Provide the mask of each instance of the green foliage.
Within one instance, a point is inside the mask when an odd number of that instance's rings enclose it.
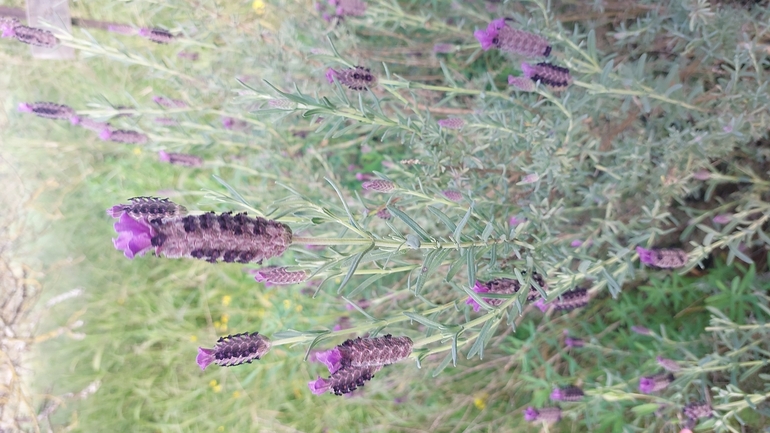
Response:
[[[154,45],[140,38],[82,29],[59,38],[84,56],[64,66],[27,60],[20,44],[6,43],[7,156],[39,190],[39,226],[48,228],[23,251],[35,260],[48,297],[82,285],[87,295],[45,310],[43,328],[63,331],[38,345],[36,382],[42,407],[99,379],[99,391],[82,401],[72,397],[44,420],[56,430],[101,431],[403,431],[535,431],[518,417],[527,406],[548,407],[552,387],[576,384],[587,392],[584,401],[562,404],[564,420],[547,431],[679,431],[684,404],[706,400],[714,406],[714,418],[700,421],[699,430],[736,431],[768,424],[768,265],[768,94],[767,10],[724,2],[642,2],[580,8],[564,2],[501,3],[495,15],[486,14],[483,2],[370,0],[366,15],[328,24],[305,2],[264,2],[264,8],[214,0],[195,4],[136,1],[89,9],[78,3],[75,14],[148,26],[164,24],[182,36],[170,45]],[[142,258],[129,262],[111,247],[107,207],[141,195],[164,195],[194,211],[244,211],[288,223],[297,237],[289,252],[266,263],[309,272],[308,286],[266,288],[254,282],[238,265]],[[365,333],[407,335],[416,341],[411,360],[387,368],[351,398],[311,395],[306,384],[324,370],[303,357]],[[552,62],[571,68],[574,83],[560,94],[540,85],[530,94],[507,88],[508,75],[521,76],[520,58],[480,49],[472,33],[498,16],[511,16],[512,25],[541,34],[553,43]],[[18,102],[36,100],[68,103],[82,116],[148,134],[151,143],[140,147],[98,142],[92,132],[12,112]],[[218,336],[247,331],[271,336],[273,351],[253,365],[200,372],[192,362],[198,346],[211,347]],[[508,277],[529,288],[537,271],[548,285],[535,288],[552,302],[577,285],[589,289],[592,302],[573,313],[539,312],[525,294],[481,296],[473,291],[474,282]],[[324,78],[324,70],[361,64],[378,73],[379,86],[358,94]],[[688,265],[672,273],[639,265],[635,246],[685,248]],[[652,396],[638,392],[639,377],[657,374],[656,356],[677,360],[682,368],[669,388]],[[196,154],[206,160],[202,168],[173,167],[156,161],[157,150]],[[362,190],[359,177],[388,179],[398,186],[390,194]],[[161,108],[150,99],[158,95],[185,101],[187,107]],[[439,118],[462,118],[461,130],[440,128]],[[583,348],[565,348],[565,333],[586,342]],[[436,42],[453,45],[452,53],[432,54]],[[198,62],[177,57],[179,51],[197,51]],[[444,192],[458,190],[464,197],[455,203]],[[632,333],[631,326],[649,327],[651,335]],[[234,118],[236,127],[224,128],[222,118]],[[479,313],[465,304],[469,298],[481,305]]]

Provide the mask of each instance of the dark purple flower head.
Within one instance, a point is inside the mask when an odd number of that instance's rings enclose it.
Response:
[[[655,268],[666,269],[680,268],[686,265],[688,261],[688,254],[684,251],[680,249],[648,249],[638,246],[636,250],[639,256],[641,262]]]
[[[390,365],[408,357],[412,353],[413,342],[410,338],[405,336],[399,337],[394,337],[389,334],[382,337],[370,338],[360,338],[352,339],[347,340],[337,347],[341,357],[341,362],[342,366],[352,365],[357,366]]]
[[[472,290],[477,293],[490,293],[504,295],[511,295],[519,292],[521,285],[516,279],[498,278],[484,283],[477,280]],[[543,290],[547,290],[548,286],[546,282],[540,274],[534,273],[532,278],[533,282],[528,295],[528,300],[533,301],[541,296],[534,284],[539,285]],[[500,305],[506,300],[500,299],[484,298],[484,301],[491,306],[495,307]],[[479,311],[480,305],[470,297],[465,303],[474,307],[474,311]]]
[[[383,367],[379,365],[373,366],[358,367],[350,366],[344,367],[336,371],[327,379],[319,378],[308,383],[308,385],[313,394],[318,395],[323,394],[330,391],[336,395],[341,395],[351,393],[366,382],[372,379],[375,373]]]
[[[136,256],[142,256],[152,248],[152,239],[156,234],[151,225],[147,222],[146,218],[135,219],[126,213],[119,215],[119,220],[114,224],[114,228],[119,236],[112,241],[116,249],[124,252],[125,257],[132,259]]]
[[[158,152],[159,157],[159,161],[169,163],[175,165],[190,167],[201,167],[203,164],[203,160],[201,157],[193,155],[180,153],[168,153],[162,150]]]
[[[555,310],[569,311],[578,308],[586,307],[590,299],[587,288],[575,288],[575,289],[564,293],[558,298],[552,302],[552,304]]]
[[[353,68],[337,70],[329,68],[326,72],[325,76],[330,83],[332,83],[335,77],[339,83],[346,86],[352,90],[361,91],[375,87],[378,81],[376,76],[372,74],[370,69],[362,66],[357,66]]]
[[[366,181],[362,183],[362,189],[367,190],[385,193],[391,192],[396,189],[396,185],[390,181],[377,179],[377,180]]]
[[[546,62],[537,63],[536,65],[531,65],[525,62],[521,66],[524,76],[530,79],[534,82],[539,82],[556,90],[563,90],[571,84],[572,80],[569,69],[551,64]]]
[[[69,119],[75,115],[75,111],[70,107],[65,105],[48,102],[36,102],[32,103],[20,103],[18,106],[18,111],[28,113],[32,113],[39,117],[50,119]]]
[[[200,347],[196,360],[199,367],[203,370],[212,363],[225,367],[240,365],[246,363],[250,363],[254,360],[258,360],[266,354],[270,349],[271,344],[270,340],[257,332],[251,334],[247,333],[231,335],[220,338],[213,349],[209,349]]]
[[[176,37],[171,33],[165,29],[157,28],[142,28],[138,31],[138,35],[146,38],[153,42],[160,44],[167,44],[171,42]]]
[[[445,119],[440,119],[437,123],[439,126],[446,129],[455,130],[461,129],[465,124],[465,120],[458,118],[449,118]]]
[[[477,30],[474,35],[481,45],[482,49],[486,51],[494,47],[506,52],[522,55],[529,57],[546,57],[550,55],[551,47],[543,37],[508,26],[504,17],[491,21],[486,30]]]
[[[713,410],[710,404],[706,402],[697,402],[688,404],[684,407],[683,411],[686,417],[692,420],[696,420],[700,418],[706,418],[712,416]]]
[[[535,83],[530,79],[526,77],[522,76],[518,76],[508,75],[508,84],[514,87],[518,90],[525,92],[531,92],[535,90]]]
[[[663,373],[652,376],[640,377],[639,387],[639,391],[645,394],[649,394],[660,391],[666,388],[669,384],[673,382],[674,378],[673,374]]]
[[[584,394],[583,390],[578,387],[574,386],[566,386],[568,387],[554,389],[550,395],[550,399],[556,401],[578,401],[584,398]]]
[[[221,260],[225,262],[254,263],[283,254],[291,243],[292,233],[290,228],[278,222],[258,217],[252,218],[243,213],[234,215],[230,211],[218,215],[212,212],[201,214],[160,220],[156,219],[149,221],[158,234],[152,240],[157,253],[169,258],[194,258],[208,261],[212,263]]]
[[[657,356],[656,361],[661,367],[670,372],[676,372],[681,370],[681,366],[677,362],[673,360],[664,358],[661,356]]]
[[[524,412],[524,417],[526,421],[531,422],[540,422],[553,423],[558,422],[561,418],[561,409],[558,407],[547,407],[539,409],[536,409],[530,406]]]
[[[110,141],[127,144],[144,144],[149,141],[149,137],[146,135],[136,131],[104,128],[99,134],[99,138],[106,141]]]
[[[265,286],[280,285],[289,285],[301,283],[307,279],[307,275],[305,271],[288,271],[286,267],[281,267],[273,266],[260,269],[249,270],[248,272],[254,275],[256,281],[264,283]]]
[[[150,219],[163,218],[171,218],[186,215],[188,210],[182,206],[172,202],[168,198],[148,197],[136,197],[129,199],[130,204],[122,204],[114,206],[107,210],[107,213],[114,218],[120,218],[123,214],[127,214],[136,219],[140,219],[145,218]]]
[[[22,25],[13,26],[13,37],[20,42],[31,45],[50,48],[58,45],[60,41],[55,37],[53,33],[47,30]]]

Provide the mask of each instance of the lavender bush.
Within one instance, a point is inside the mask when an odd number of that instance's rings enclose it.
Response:
[[[614,4],[596,18],[565,3],[496,3],[460,2],[421,5],[408,2],[341,0],[316,6],[253,2],[259,25],[247,29],[174,14],[170,32],[140,21],[102,33],[38,33],[37,39],[68,46],[106,63],[117,61],[151,76],[167,97],[134,88],[129,101],[91,96],[81,103],[63,91],[51,102],[15,101],[19,122],[55,122],[62,134],[106,140],[97,148],[109,155],[153,154],[139,171],[194,179],[177,188],[170,181],[161,188],[181,198],[135,198],[128,204],[114,205],[135,194],[159,195],[150,180],[131,179],[130,190],[116,181],[99,198],[115,221],[114,252],[102,231],[99,260],[149,272],[148,286],[160,281],[196,281],[201,291],[166,307],[186,312],[183,332],[222,337],[213,348],[199,348],[197,364],[227,366],[228,386],[246,387],[284,361],[291,375],[272,375],[271,388],[294,387],[290,395],[310,406],[342,394],[366,399],[400,394],[430,407],[416,415],[418,403],[395,407],[386,418],[403,419],[403,428],[437,426],[447,417],[461,419],[458,425],[493,431],[512,431],[511,414],[548,431],[677,431],[696,428],[738,432],[767,422],[768,281],[756,275],[767,271],[768,174],[767,11],[728,3],[637,2],[631,11]],[[192,368],[196,343],[162,341],[179,352],[174,368]],[[30,44],[19,22],[3,20],[3,36]],[[216,315],[209,303],[224,288],[236,294]],[[187,382],[202,390],[213,376],[188,370]],[[237,321],[229,318],[229,304],[240,304]],[[318,377],[319,363],[329,367],[329,377]],[[352,428],[327,417],[332,429]],[[230,403],[247,414],[250,404]],[[337,399],[342,409],[356,400]],[[292,426],[308,425],[287,415]]]

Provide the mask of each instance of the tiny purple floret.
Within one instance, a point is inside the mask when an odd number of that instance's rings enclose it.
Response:
[[[479,281],[477,281],[472,289],[475,293],[486,293],[490,290]],[[481,307],[479,303],[474,300],[474,299],[470,297],[466,300],[466,304],[472,306],[475,312],[479,311]]]
[[[308,383],[309,388],[314,395],[320,395],[325,393],[329,391],[330,385],[327,380],[324,379],[319,376],[317,379]]]
[[[537,420],[539,414],[537,410],[534,408],[530,406],[524,411],[524,415],[525,421],[532,422]]]
[[[198,356],[197,354],[196,361],[197,365],[203,370],[215,360],[215,349],[210,349],[199,347]]]

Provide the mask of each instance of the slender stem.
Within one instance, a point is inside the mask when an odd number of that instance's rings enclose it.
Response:
[[[511,243],[521,246],[526,245],[516,240],[499,240],[497,239],[485,241],[447,242],[427,242],[423,243],[417,248],[413,248],[406,245],[403,241],[366,238],[327,238],[305,237],[294,237],[291,243],[301,245],[330,245],[335,246],[354,245],[371,245],[382,248],[393,248],[397,251],[404,249],[422,249],[426,250],[445,249],[455,250],[459,249],[475,247],[483,247]]]

